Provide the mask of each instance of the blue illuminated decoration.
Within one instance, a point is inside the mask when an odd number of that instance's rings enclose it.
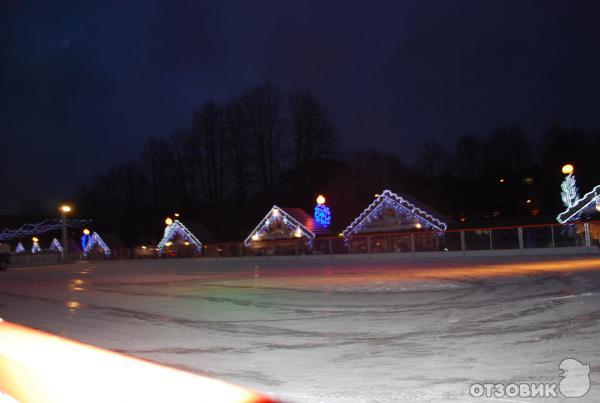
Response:
[[[81,238],[81,242],[82,250],[85,250],[90,240],[90,235],[88,234],[83,234]]]
[[[331,212],[328,206],[324,204],[317,204],[319,205],[315,206],[314,213],[314,217],[316,221],[316,222],[324,226],[329,226],[331,223]]]

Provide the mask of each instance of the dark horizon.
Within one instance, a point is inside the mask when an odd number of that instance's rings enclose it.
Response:
[[[521,125],[533,140],[556,121],[569,128],[599,129],[596,94],[600,93],[600,57],[597,40],[600,30],[595,22],[600,6],[593,1],[570,4],[562,2],[380,2],[375,5],[355,2],[296,2],[292,3],[186,2],[175,4],[158,0],[89,6],[76,2],[54,3],[9,1],[4,4],[0,27],[4,34],[0,50],[1,129],[5,150],[0,213],[14,213],[22,201],[37,197],[49,211],[63,198],[74,199],[74,190],[111,166],[137,155],[148,136],[165,135],[191,124],[192,115],[209,99],[225,102],[249,87],[269,80],[285,90],[307,86],[328,106],[346,149],[372,148],[394,153],[406,164],[413,163],[417,148],[424,140],[434,137],[449,149],[463,132],[487,135],[501,125]]]

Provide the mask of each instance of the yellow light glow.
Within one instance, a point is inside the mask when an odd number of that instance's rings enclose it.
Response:
[[[505,179],[504,178],[500,178],[499,181],[500,183],[504,183],[505,181]]]
[[[258,241],[260,237],[258,237],[260,236],[256,233],[252,235],[252,240],[254,241]]]
[[[173,222],[173,220],[169,217],[168,216],[165,220],[165,224],[167,225],[171,225]]]
[[[564,164],[562,168],[562,173],[566,175],[573,173],[574,169],[574,166],[571,164]]]
[[[300,228],[297,228],[294,232],[294,237],[299,238],[302,236],[302,230],[301,232]]]
[[[326,198],[322,195],[318,195],[317,200],[316,198],[317,204],[321,205],[325,204],[326,200]]]
[[[420,229],[422,228],[422,225],[420,223],[416,223],[415,226],[415,228]]]
[[[173,244],[170,240],[168,243],[167,241],[165,245],[168,247],[169,247]]]
[[[600,203],[596,203],[596,206],[595,207],[597,211],[600,211]]]
[[[377,193],[375,194],[374,195],[375,198],[379,197],[379,194]]]
[[[277,209],[273,209],[273,216],[277,217],[278,215],[279,217],[279,210]]]
[[[142,249],[146,250],[147,248],[145,245],[141,247]]]
[[[60,211],[64,212],[62,213],[67,213],[71,211],[71,207],[68,205],[63,205],[61,206],[60,207]]]
[[[95,347],[0,320],[0,388],[10,401],[55,403],[60,402],[108,402],[112,401],[133,402],[188,402],[192,401],[253,403],[262,402],[272,402],[270,398],[219,380],[193,374]],[[72,310],[80,309],[84,305],[76,301],[66,301],[65,308]],[[98,388],[97,379],[101,379],[105,387]]]
[[[90,234],[90,230],[86,228],[83,230],[83,232],[85,235],[89,235]]]
[[[189,246],[190,244],[190,242],[186,241],[184,243],[185,246]]]
[[[174,215],[175,217],[179,217],[181,215],[179,213],[175,213]]]
[[[32,240],[32,241],[37,243],[39,240],[37,237],[33,237]]]
[[[530,204],[532,200],[531,199],[527,199],[526,202],[528,204]]]

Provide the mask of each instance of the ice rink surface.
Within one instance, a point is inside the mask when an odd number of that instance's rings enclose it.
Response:
[[[532,258],[460,259],[429,261],[377,262],[365,260],[347,261],[246,260],[222,259],[218,262],[199,259],[87,262],[59,266],[12,268],[0,274],[0,316],[7,320],[55,333],[91,344],[251,387],[290,402],[304,402],[483,401],[469,397],[469,384],[489,382],[518,383],[560,382],[558,364],[567,357],[591,364],[591,390],[582,399],[499,399],[495,401],[547,401],[600,402],[600,259],[588,257],[566,258]]]

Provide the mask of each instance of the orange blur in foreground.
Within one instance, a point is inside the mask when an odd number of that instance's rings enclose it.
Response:
[[[93,402],[256,402],[266,403],[274,401],[256,393],[225,382],[193,374],[115,353],[7,322],[0,322],[0,390],[20,402],[70,403]]]

